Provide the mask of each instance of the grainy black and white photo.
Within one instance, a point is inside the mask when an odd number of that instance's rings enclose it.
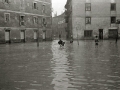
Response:
[[[0,0],[0,90],[120,90],[120,28],[120,0]]]

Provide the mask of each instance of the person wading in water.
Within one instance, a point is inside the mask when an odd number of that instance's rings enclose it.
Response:
[[[98,45],[98,41],[99,43],[98,36],[95,36],[95,45],[99,46]]]
[[[64,43],[61,39],[61,35],[59,35],[59,39],[58,43],[60,46],[64,46],[65,42]]]

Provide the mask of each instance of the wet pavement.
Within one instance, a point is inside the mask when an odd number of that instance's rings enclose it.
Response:
[[[100,41],[98,46],[95,46],[95,42],[91,40],[87,41],[79,41],[79,47],[76,40],[73,44],[69,44],[67,40],[64,47],[60,47],[57,43],[56,39],[55,41],[51,42],[42,42],[40,43],[40,47],[38,48],[36,43],[16,44],[7,45],[3,44],[4,45],[0,45],[0,90],[120,90],[120,40],[116,45],[114,40],[110,40]]]

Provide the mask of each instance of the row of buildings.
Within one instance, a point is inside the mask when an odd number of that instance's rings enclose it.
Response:
[[[104,39],[115,38],[120,35],[120,29],[119,24],[116,24],[116,20],[120,19],[120,0],[67,0],[65,7],[66,9],[65,13],[62,14],[53,18],[53,21],[52,18],[52,10],[51,12],[52,5],[51,0],[0,0],[0,43],[22,42],[32,41],[36,41],[39,37],[41,41],[42,40],[50,40],[54,37],[59,37],[61,34],[61,37],[65,38],[82,39],[92,39],[95,37],[94,36],[98,35],[100,39]]]
[[[57,16],[56,14],[52,19],[52,31],[53,33],[52,34],[54,39],[58,39],[60,35],[62,39],[66,39],[67,38],[66,27],[65,17],[65,13],[61,13],[63,14]]]
[[[0,0],[0,43],[20,42],[32,41],[36,41],[38,37],[39,38],[42,40],[51,39],[52,33],[52,14],[51,9],[52,7],[51,0]],[[38,34],[39,31],[39,36]]]
[[[117,22],[115,21],[120,19],[120,0],[67,0],[67,2],[65,6],[66,9],[65,14],[66,14],[65,17],[67,25],[67,26],[66,30],[69,38],[73,37],[75,39],[93,39],[95,35],[99,36],[100,39],[105,39],[116,38],[117,35],[118,37],[120,33],[119,24],[115,23]]]

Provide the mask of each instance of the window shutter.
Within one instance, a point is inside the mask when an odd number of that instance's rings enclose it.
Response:
[[[37,24],[39,24],[38,17],[37,18]]]
[[[42,26],[42,22],[41,17],[38,17],[38,24],[41,28]]]
[[[32,9],[34,9],[34,3],[32,3],[31,7],[32,5]]]
[[[19,16],[19,23],[21,26],[21,16]]]
[[[46,15],[46,9],[47,11],[46,7],[47,8],[45,4],[44,8],[44,12]]]
[[[23,19],[24,25],[24,27],[27,21],[27,17],[26,19],[24,15],[24,21]]]
[[[41,18],[41,25],[43,28],[43,18]]]
[[[34,15],[32,18],[33,23],[34,25]]]

